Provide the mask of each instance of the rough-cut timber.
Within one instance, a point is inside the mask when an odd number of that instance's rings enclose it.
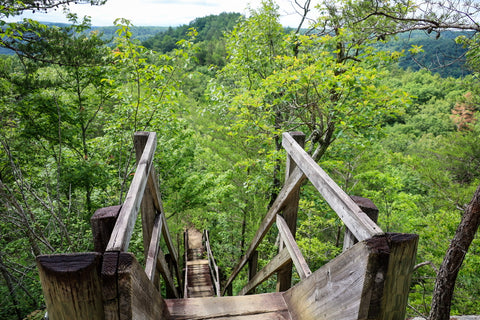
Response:
[[[137,165],[135,174],[132,181],[124,203],[123,204],[106,250],[109,251],[127,251],[142,199],[149,175],[152,167],[154,154],[156,147],[156,134],[152,132],[149,135],[144,151]]]
[[[101,254],[97,253],[81,253],[77,254],[46,255],[37,257],[37,264],[44,294],[46,304],[50,320],[80,320],[89,319],[100,320],[105,319],[102,300],[102,286],[100,278],[100,271],[102,260]]]
[[[358,240],[365,240],[375,235],[383,233],[379,226],[374,223],[355,203],[325,172],[295,141],[288,133],[283,133],[282,145],[298,166],[324,198],[330,206],[337,214],[344,223]]]
[[[94,245],[95,251],[101,253],[105,252],[108,243],[112,232],[114,228],[119,213],[122,205],[117,205],[98,209],[91,218],[91,223]]]
[[[157,320],[171,319],[166,306],[165,302],[158,291],[148,278],[144,271],[135,258],[133,254],[129,253],[106,252],[102,272],[102,280],[104,284],[104,289],[105,319],[112,320],[129,320],[134,319]]]
[[[290,231],[284,219],[279,215],[277,215],[277,225],[281,238],[285,245],[296,268],[301,280],[305,279],[312,274],[298,246],[295,241],[293,236]]]
[[[381,236],[377,236],[357,244],[334,259],[315,272],[308,278],[304,280],[283,294],[293,319],[310,320],[325,320],[329,319],[342,320],[364,319],[387,320],[404,320],[408,293],[415,256],[418,236],[401,234],[388,234]]]
[[[375,204],[369,199],[357,196],[350,196],[350,197],[368,217],[375,223],[377,223],[379,211]],[[348,228],[346,228],[344,237],[343,250],[344,251],[348,249],[358,242],[358,241],[350,231]]]
[[[300,193],[300,188],[298,188],[292,192],[290,198],[285,204],[282,215],[294,239],[296,238],[297,221],[297,217],[299,205]],[[277,292],[285,291],[289,289],[291,285],[293,262],[290,262],[277,273]],[[289,177],[290,175],[297,166],[295,162],[290,155],[287,154],[285,173],[285,182]],[[301,132],[290,132],[289,134],[303,149],[305,142],[306,135]],[[283,248],[283,243],[281,240],[279,247],[279,253]]]
[[[222,319],[249,320],[291,320],[289,312],[281,293],[272,293],[268,294],[264,294],[230,297],[195,298],[187,299],[177,299],[165,300],[169,311],[173,319],[180,320]]]

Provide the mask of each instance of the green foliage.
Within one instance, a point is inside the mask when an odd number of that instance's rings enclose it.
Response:
[[[222,66],[225,64],[225,52],[224,33],[232,30],[241,16],[239,13],[222,13],[218,15],[211,15],[193,20],[188,25],[184,25],[174,28],[170,27],[164,31],[158,33],[154,36],[144,40],[142,43],[146,48],[152,49],[162,53],[167,53],[179,48],[179,41],[187,39],[189,30],[193,29],[197,30],[198,34],[194,41],[196,45],[197,49],[195,56],[199,64],[205,66],[213,65]]]
[[[0,318],[20,318],[43,307],[40,285],[35,270],[34,257],[41,253],[91,251],[89,219],[96,208],[122,203],[135,170],[132,136],[136,130],[155,131],[159,140],[154,163],[159,175],[161,193],[172,236],[179,236],[186,225],[209,229],[216,260],[226,276],[245,251],[282,181],[285,154],[281,148],[280,133],[299,129],[307,134],[306,150],[317,154],[319,163],[347,193],[370,198],[380,209],[379,223],[384,231],[419,233],[418,262],[429,261],[438,268],[466,204],[480,180],[479,167],[478,83],[475,75],[457,79],[398,67],[404,46],[394,50],[378,38],[382,32],[398,26],[381,16],[352,23],[351,18],[372,9],[369,1],[343,1],[320,4],[321,17],[310,34],[295,34],[279,25],[278,5],[266,0],[246,18],[227,14],[196,19],[191,25],[169,30],[154,39],[170,49],[158,53],[135,37],[136,29],[127,21],[118,19],[113,44],[105,42],[101,32],[91,32],[89,21],[70,15],[72,25],[50,26],[27,20],[20,24],[2,24],[3,44],[23,51],[20,56],[0,57],[0,292],[5,298],[0,303]],[[313,271],[340,253],[344,226],[311,185],[302,186],[297,235],[298,243]],[[453,313],[479,313],[479,240],[475,239],[458,278]],[[417,311],[428,313],[435,272],[430,264],[415,271],[409,302]],[[264,266],[277,252],[277,232],[271,231],[259,247],[259,267]],[[129,248],[143,260],[143,247],[137,220],[136,235]],[[468,58],[475,71],[476,38],[458,40],[470,48]],[[410,12],[393,3],[383,3],[389,13]],[[274,277],[257,289],[266,293],[276,287]],[[245,270],[233,285],[236,292],[246,283]],[[17,8],[0,7],[4,16],[14,14]],[[428,45],[421,41],[414,43],[429,55]]]

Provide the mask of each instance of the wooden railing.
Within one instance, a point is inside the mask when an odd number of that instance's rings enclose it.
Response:
[[[348,249],[357,241],[362,241],[384,233],[381,229],[320,167],[307,153],[302,146],[306,137],[298,131],[291,133],[284,133],[282,144],[288,154],[287,159],[286,180],[275,201],[268,211],[245,254],[234,269],[225,285],[223,294],[229,291],[233,281],[245,265],[249,264],[249,282],[238,294],[247,294],[273,274],[278,273],[277,291],[286,291],[291,285],[292,260],[302,280],[312,274],[295,242],[296,223],[299,198],[299,189],[304,180],[308,179],[319,192],[343,222],[348,230],[348,234],[345,238],[344,250]],[[270,229],[274,222],[276,222],[282,240],[278,255],[271,260],[260,272],[256,273],[256,250],[262,240]]]
[[[180,272],[177,253],[167,225],[153,162],[157,142],[155,132],[137,132],[134,137],[134,141],[137,163],[136,171],[123,205],[99,209],[91,218],[95,253],[63,254],[37,257],[37,262],[47,307],[50,319],[165,319],[169,318],[168,311],[160,293],[160,275],[165,281],[167,297],[178,298],[182,297]],[[127,252],[139,211],[142,215],[142,225],[145,260],[145,270],[140,266],[133,254]],[[160,246],[163,237],[169,253],[165,255]],[[75,286],[80,290],[70,290]]]
[[[204,230],[203,235],[203,241],[207,252],[207,256],[209,263],[210,270],[216,296],[221,296],[220,286],[220,282],[219,269],[216,263],[214,256],[212,252],[209,238],[209,234],[208,230]]]

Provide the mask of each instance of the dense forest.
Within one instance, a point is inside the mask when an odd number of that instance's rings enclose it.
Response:
[[[136,167],[132,139],[135,131],[157,131],[158,139],[155,165],[172,235],[181,243],[181,232],[187,226],[209,229],[214,253],[223,273],[227,276],[246,248],[282,182],[285,155],[280,143],[282,131],[303,131],[307,137],[305,148],[348,194],[370,198],[380,209],[379,224],[384,231],[420,234],[417,263],[409,297],[408,316],[429,315],[436,277],[450,242],[480,181],[479,60],[478,30],[465,28],[459,17],[404,19],[409,9],[395,1],[383,2],[390,14],[369,14],[370,7],[361,1],[338,1],[338,7],[328,6],[311,25],[286,30],[279,22],[278,7],[273,0],[266,0],[247,17],[232,13],[195,19],[190,25],[166,29],[151,38],[135,38],[135,28],[125,19],[116,20],[115,33],[107,36],[92,28],[89,20],[69,14],[71,25],[51,26],[32,20],[9,24],[2,20],[43,4],[39,1],[23,1],[23,5],[0,6],[0,46],[17,54],[0,56],[0,296],[0,319],[41,319],[45,309],[34,258],[41,254],[93,251],[89,219],[98,208],[122,203]],[[342,223],[308,184],[302,188],[297,234],[298,243],[313,271],[340,253]],[[465,255],[456,283],[450,314],[480,314],[480,239],[477,234]],[[259,263],[262,267],[276,252],[260,246]],[[130,250],[143,257],[142,238],[133,238]],[[274,291],[275,283],[266,282],[259,291]],[[402,19],[391,18],[400,10]],[[274,243],[275,233],[267,237]],[[234,293],[241,286],[234,283]]]

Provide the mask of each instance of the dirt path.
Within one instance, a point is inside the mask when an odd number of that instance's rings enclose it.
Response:
[[[194,249],[201,248],[203,247],[202,242],[202,233],[195,229],[191,228],[189,229],[188,230],[188,245],[190,249]]]

